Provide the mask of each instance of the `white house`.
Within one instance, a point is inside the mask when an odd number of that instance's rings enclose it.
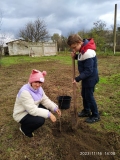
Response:
[[[45,56],[56,55],[57,53],[57,43],[53,42],[28,42],[22,39],[16,39],[18,40],[14,40],[6,43],[8,47],[8,52],[10,56],[13,55],[11,56],[16,55],[23,55],[38,56]]]

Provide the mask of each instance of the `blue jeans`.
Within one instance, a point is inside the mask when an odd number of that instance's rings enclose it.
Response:
[[[88,110],[88,112],[91,111],[92,112],[92,116],[98,116],[99,115],[97,105],[93,94],[94,92],[94,87],[90,87],[86,88],[82,87],[81,96],[82,94],[83,102],[83,106],[85,111],[87,112]]]

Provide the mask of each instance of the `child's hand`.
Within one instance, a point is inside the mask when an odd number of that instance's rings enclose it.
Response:
[[[57,109],[56,111],[59,116],[61,116],[61,113],[60,109]]]
[[[72,83],[75,84],[77,83],[75,79],[74,79]]]
[[[54,122],[56,121],[56,118],[51,112],[50,117],[51,121]]]
[[[73,59],[76,55],[76,53],[75,52],[71,52],[71,56]]]

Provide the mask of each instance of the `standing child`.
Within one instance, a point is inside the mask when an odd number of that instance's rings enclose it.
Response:
[[[33,137],[33,132],[44,124],[45,120],[45,118],[50,118],[52,122],[54,122],[56,121],[56,117],[49,111],[55,112],[60,116],[61,116],[61,112],[56,104],[47,97],[42,87],[42,85],[44,81],[44,76],[46,75],[46,71],[41,72],[37,70],[33,69],[28,81],[28,84],[23,85],[22,87],[19,91],[17,95],[14,107],[13,116],[14,120],[21,124],[20,131],[25,135],[29,137]]]
[[[74,78],[73,83],[75,83],[81,81],[82,85],[82,89],[81,93],[83,101],[83,110],[80,112],[78,114],[79,117],[90,117],[86,119],[85,122],[89,123],[93,123],[99,121],[100,119],[96,102],[93,94],[96,83],[98,83],[99,79],[97,65],[97,59],[95,49],[96,51],[96,46],[93,39],[83,39],[77,34],[73,34],[68,37],[68,39],[67,43],[72,50],[71,57],[78,60],[78,68],[80,75]],[[76,54],[76,52],[79,52],[79,54]]]

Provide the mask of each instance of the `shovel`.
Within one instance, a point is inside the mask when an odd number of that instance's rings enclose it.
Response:
[[[76,83],[73,83],[73,112],[71,113],[72,127],[73,130],[77,128],[77,118],[78,120],[77,116],[78,118],[77,113],[76,98]],[[75,60],[73,56],[72,59],[72,63],[73,77],[73,81],[75,78]]]

